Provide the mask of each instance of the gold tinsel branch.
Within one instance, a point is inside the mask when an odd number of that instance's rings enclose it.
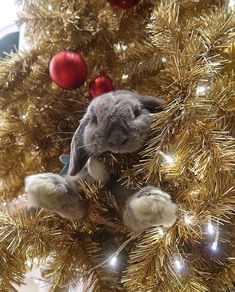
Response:
[[[92,291],[105,291],[105,289],[112,289],[113,292],[118,286],[115,280],[115,275],[111,273],[108,275],[104,268],[93,269],[94,266],[101,262],[102,249],[92,239],[91,240],[78,232],[71,235],[71,239],[66,242],[64,242],[57,247],[57,254],[52,255],[47,267],[43,273],[48,282],[52,284],[51,291],[57,291],[58,288],[67,289],[70,287],[75,286],[80,280],[86,282],[87,287],[86,289],[92,288]]]
[[[24,279],[25,269],[24,265],[22,265],[24,258],[16,252],[16,253],[9,252],[8,250],[2,247],[1,246],[0,253],[0,265],[1,269],[0,276],[0,288],[2,292],[8,292],[10,291],[17,292],[17,289],[13,286],[22,284]]]

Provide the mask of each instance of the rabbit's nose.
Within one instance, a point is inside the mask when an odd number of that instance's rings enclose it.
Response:
[[[127,134],[120,130],[115,130],[111,132],[108,138],[108,142],[112,145],[119,146],[123,145],[128,141],[128,137]]]

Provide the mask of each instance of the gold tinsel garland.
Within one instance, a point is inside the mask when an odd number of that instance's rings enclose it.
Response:
[[[0,215],[0,291],[14,291],[13,283],[22,283],[27,267],[26,261],[43,263],[48,259],[48,266],[44,272],[45,279],[52,285],[51,291],[63,291],[83,278],[94,291],[186,291],[233,291],[235,282],[233,212],[235,203],[233,186],[234,154],[234,139],[235,79],[234,75],[235,55],[235,11],[229,8],[229,1],[143,0],[132,10],[116,10],[104,0],[94,1],[25,0],[20,15],[19,24],[26,23],[26,38],[30,40],[32,48],[27,52],[19,52],[11,55],[0,63],[0,108],[2,115],[0,134],[0,164],[2,204]],[[78,90],[66,92],[54,85],[49,78],[48,65],[51,58],[56,52],[67,49],[82,52],[88,64],[90,77],[102,70],[108,72],[115,81],[118,88],[136,90],[144,94],[161,95],[166,101],[165,111],[153,117],[152,127],[145,146],[138,154],[104,155],[103,159],[107,166],[121,176],[126,184],[137,189],[147,184],[158,186],[169,192],[179,206],[179,220],[171,229],[152,228],[128,241],[125,247],[118,256],[118,266],[113,268],[99,266],[131,236],[118,216],[112,194],[107,193],[101,185],[81,184],[85,201],[90,204],[91,215],[81,221],[71,222],[51,213],[40,210],[13,210],[5,206],[22,192],[24,177],[31,174],[45,171],[58,172],[61,166],[58,161],[58,157],[69,150],[70,139],[88,103],[87,83]],[[117,226],[111,233],[107,228],[93,223],[97,215]]]

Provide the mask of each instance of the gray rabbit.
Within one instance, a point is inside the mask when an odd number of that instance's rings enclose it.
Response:
[[[77,180],[92,179],[105,183],[114,196],[116,200],[125,225],[133,231],[141,231],[149,227],[158,225],[171,226],[175,223],[177,207],[171,200],[170,196],[158,188],[150,186],[144,187],[140,191],[136,192],[125,187],[111,175],[107,171],[102,163],[99,159],[99,155],[108,151],[115,153],[129,153],[134,152],[140,148],[143,144],[150,126],[151,120],[150,112],[162,111],[162,100],[155,97],[143,96],[133,92],[122,90],[118,90],[95,98],[90,104],[75,133],[72,140],[68,175],[64,177],[51,173],[33,175],[26,178],[25,183],[25,191],[32,205],[36,207],[41,207],[52,210],[64,217],[70,219],[82,219],[86,214],[87,208],[82,201],[75,183]]]

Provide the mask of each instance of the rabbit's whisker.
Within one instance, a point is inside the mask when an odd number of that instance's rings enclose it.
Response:
[[[92,144],[88,144],[81,146],[75,148],[77,149],[86,148],[88,146],[95,145],[95,143],[90,143]]]
[[[68,137],[66,138],[62,138],[54,140],[52,141],[55,142],[62,141],[72,139],[72,137]]]

